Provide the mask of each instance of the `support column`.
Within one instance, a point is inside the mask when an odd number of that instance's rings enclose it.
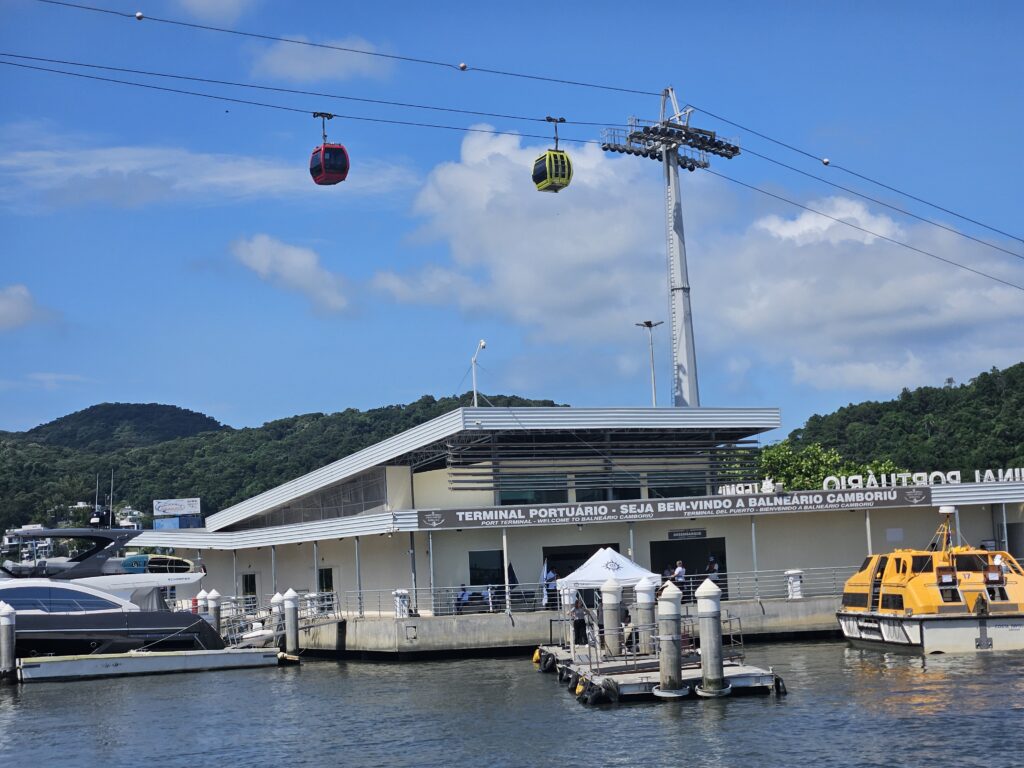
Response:
[[[653,654],[653,640],[655,617],[655,594],[660,582],[650,577],[645,577],[638,582],[634,589],[636,597],[636,624],[638,628],[638,649],[640,654]]]
[[[659,651],[659,685],[654,691],[656,696],[668,698],[683,697],[689,691],[681,683],[681,606],[682,592],[670,581],[664,588],[657,603]]]
[[[731,693],[731,686],[725,681],[723,665],[721,618],[720,604],[721,590],[711,579],[706,579],[695,592],[697,600],[697,612],[699,623],[702,678],[702,683],[695,689],[699,696],[712,698],[726,696]]]
[[[1002,548],[1009,553],[1008,533],[1006,511],[1006,505],[1004,501],[1001,505],[1002,509],[1002,528],[1003,532],[1002,536],[1003,544]]]
[[[629,539],[628,550],[628,555],[629,559],[635,562],[636,561],[635,548],[635,536],[634,525],[631,521],[628,525],[628,535]]]
[[[278,594],[277,581],[276,554],[276,545],[271,545],[272,584],[272,588],[275,594]]]
[[[232,571],[233,577],[232,596],[237,596],[239,592],[238,576],[237,571],[237,550],[232,550]]]
[[[354,537],[355,547],[355,563],[356,575],[357,601],[358,617],[364,617],[364,606],[361,573],[360,546],[360,537]]]
[[[299,650],[299,630],[298,615],[299,601],[298,594],[290,587],[283,595],[283,601],[285,633],[285,651],[289,654],[297,654]]]
[[[411,574],[412,604],[413,610],[418,612],[417,574],[416,571],[415,546],[415,541],[414,532],[409,531],[409,550]]]
[[[8,603],[0,602],[0,681],[9,679],[13,681],[16,674],[16,612]]]
[[[319,593],[319,557],[318,542],[314,540],[312,543],[313,551],[313,568],[311,592],[315,594]]]
[[[699,399],[691,307],[680,191],[678,157],[675,147],[665,147],[663,153],[666,188],[667,251],[669,279],[669,304],[672,334],[673,390],[675,407],[699,407]]]
[[[621,603],[622,587],[614,577],[610,577],[601,587],[602,605],[605,645],[610,656],[614,657],[621,655],[622,635],[620,607]]]
[[[957,505],[954,509],[954,515],[955,523],[957,530],[957,546],[963,545],[963,538],[961,528],[960,518],[959,513],[959,508]]]
[[[752,559],[754,583],[754,593],[755,599],[759,599],[759,589],[758,572],[757,555],[756,532],[756,519],[754,515],[750,515],[751,531],[752,553]]]
[[[503,564],[505,595],[505,611],[511,614],[511,600],[509,584],[509,560],[508,553],[507,532],[507,528],[502,528],[502,542]]]
[[[215,588],[207,594],[207,602],[208,612],[211,618],[211,624],[219,636],[221,633],[221,595]]]
[[[873,554],[872,543],[870,511],[870,509],[864,509],[865,516],[865,520],[867,544],[867,555],[869,556]]]
[[[428,531],[428,540],[427,544],[428,548],[429,584],[431,596],[431,608],[433,615],[437,614],[436,605],[435,578],[432,531]]]

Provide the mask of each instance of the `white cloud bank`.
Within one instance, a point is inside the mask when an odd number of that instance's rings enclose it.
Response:
[[[332,313],[342,311],[348,306],[343,278],[322,267],[317,253],[313,250],[288,244],[264,234],[259,234],[248,239],[240,239],[232,244],[231,251],[238,262],[253,271],[264,281],[306,297],[318,310]]]
[[[770,366],[789,368],[792,383],[818,388],[893,393],[902,387],[941,383],[948,375],[963,380],[993,366],[1003,367],[1024,360],[1024,294],[807,211],[754,216],[751,206],[765,201],[739,196],[709,176],[683,174],[688,253],[699,362],[718,366],[729,378],[753,380]],[[642,319],[667,319],[662,180],[648,161],[604,155],[592,146],[572,150],[576,174],[571,187],[557,195],[537,193],[530,182],[530,167],[540,148],[524,148],[516,137],[473,134],[464,139],[460,160],[435,167],[418,198],[414,211],[425,220],[418,237],[446,243],[451,259],[406,272],[386,271],[375,276],[374,285],[400,302],[458,306],[464,312],[502,318],[527,330],[535,338],[597,350],[593,368],[630,375],[621,355],[634,356],[639,345],[633,324]],[[835,196],[806,204],[863,229],[899,240],[1019,284],[1024,282],[1024,268],[994,252],[921,223],[901,224],[855,200]]]
[[[27,325],[41,318],[44,314],[27,287],[21,284],[15,284],[0,288],[0,332],[6,331]]]
[[[209,203],[228,203],[259,199],[310,198],[325,192],[309,178],[308,156],[297,154],[293,162],[239,155],[193,152],[183,148],[152,146],[127,146],[99,147],[77,146],[73,148],[0,150],[0,205],[20,211],[95,204],[131,208],[166,202],[191,201]],[[418,184],[416,174],[408,167],[368,160],[343,183],[346,196],[386,195]]]

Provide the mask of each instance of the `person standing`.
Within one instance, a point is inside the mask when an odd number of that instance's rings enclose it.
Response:
[[[546,606],[548,610],[556,610],[558,601],[557,586],[558,573],[556,569],[552,568],[547,571],[545,581],[545,585],[547,602]]]
[[[574,643],[577,645],[587,645],[586,620],[586,609],[581,599],[577,598],[573,607],[570,612],[570,616],[572,620],[574,637]]]

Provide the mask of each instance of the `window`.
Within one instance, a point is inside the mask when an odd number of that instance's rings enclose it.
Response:
[[[319,175],[322,173],[321,152],[318,148],[311,156],[310,167],[311,172],[315,175]]]
[[[881,603],[882,609],[900,610],[904,610],[904,600],[903,595],[897,594],[886,594],[882,596]]]
[[[870,564],[873,558],[872,556],[867,556],[860,567],[858,572],[862,572],[866,570]]]
[[[469,562],[470,585],[491,585],[504,584],[505,579],[503,573],[503,558],[501,550],[486,550],[484,551],[472,551],[468,552]]]
[[[38,587],[15,587],[0,590],[0,600],[7,603],[17,610],[35,610],[47,612],[61,613],[108,610],[119,610],[120,606],[116,603],[87,593],[64,588]]]
[[[318,568],[317,589],[318,593],[330,592],[334,592],[333,573],[333,568],[327,567],[329,568]]]
[[[524,475],[515,477],[515,486],[502,488],[499,494],[499,505],[521,505],[567,503],[568,499],[568,488],[565,476],[541,476],[533,477]]]
[[[842,596],[842,605],[845,607],[852,607],[867,608],[868,598],[867,593],[860,593],[844,592]]]
[[[961,555],[955,555],[955,567],[957,571],[964,571],[977,572],[984,571],[987,564],[986,559],[982,556],[970,554],[963,554]]]
[[[912,557],[912,564],[911,566],[913,574],[928,573],[933,571],[933,560],[931,555],[916,555]]]
[[[344,151],[340,149],[324,149],[324,166],[327,171],[339,173],[343,173],[348,170],[348,164],[346,155]]]

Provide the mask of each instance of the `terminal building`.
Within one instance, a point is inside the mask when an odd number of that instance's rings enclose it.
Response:
[[[964,539],[1024,555],[1024,470],[977,473],[978,482],[956,482],[952,473],[876,478],[834,478],[825,489],[787,489],[758,478],[753,450],[763,434],[781,426],[778,409],[690,408],[464,408],[455,410],[207,517],[204,529],[147,531],[136,544],[173,548],[178,556],[201,559],[209,572],[201,587],[228,595],[249,595],[264,600],[277,591],[332,592],[361,615],[391,610],[393,589],[410,589],[413,609],[422,615],[449,613],[462,586],[503,610],[518,595],[537,601],[545,590],[537,588],[547,570],[564,577],[599,548],[609,546],[658,574],[680,561],[695,578],[715,562],[727,599],[773,597],[786,572],[798,569],[829,594],[838,594],[846,577],[869,553],[926,545],[939,521],[939,505],[956,505]]]

